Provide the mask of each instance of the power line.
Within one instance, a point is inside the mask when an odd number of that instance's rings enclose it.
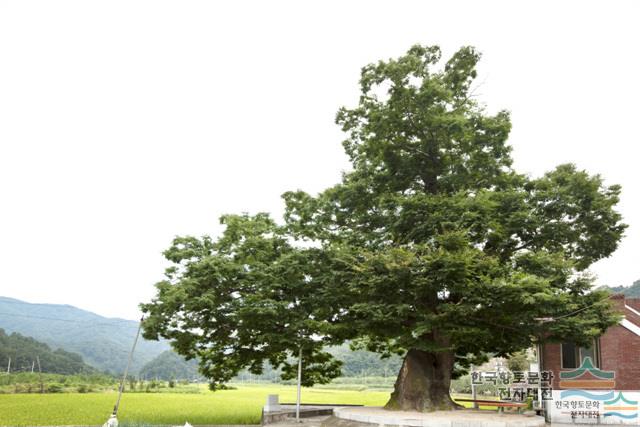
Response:
[[[123,322],[131,323],[129,326],[135,327],[134,326],[136,322],[132,320],[120,319],[115,319],[109,322],[95,322],[84,320],[64,319],[51,317],[41,316],[27,315],[23,314],[13,313],[0,312],[0,316],[19,317],[26,318],[30,318],[44,320],[49,320],[85,324],[89,323],[93,326],[98,325],[104,325],[122,327],[126,326]],[[116,323],[122,323],[119,325]]]
[[[580,312],[592,307],[609,299],[615,296],[617,294],[611,294],[606,297],[599,300],[590,305],[581,308],[569,313],[560,316],[545,318],[538,318],[533,320],[538,320],[543,322],[543,323],[555,321],[568,317],[572,316]]]
[[[571,316],[587,309],[592,307],[613,297],[616,294],[612,294],[604,298],[603,298],[590,305],[586,306],[575,311],[561,316],[556,317],[556,319],[559,319]]]

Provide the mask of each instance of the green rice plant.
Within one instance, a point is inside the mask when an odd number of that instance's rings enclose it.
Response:
[[[236,385],[237,389],[209,392],[204,384],[200,386],[200,393],[125,393],[122,398],[118,415],[121,425],[127,423],[132,426],[151,425],[183,425],[187,421],[193,424],[259,424],[263,405],[268,394],[279,394],[281,402],[294,402],[296,397],[296,388],[292,386],[270,385]],[[89,425],[102,425],[110,415],[117,396],[114,392],[98,393],[24,394],[0,394],[0,426]],[[302,395],[303,403],[317,403],[362,404],[376,406],[383,405],[389,397],[389,392],[381,392],[304,388]]]

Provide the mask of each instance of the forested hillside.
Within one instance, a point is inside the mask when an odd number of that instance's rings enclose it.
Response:
[[[174,379],[186,379],[191,380],[202,377],[198,371],[198,362],[195,360],[188,361],[173,351],[169,350],[162,353],[142,367],[139,373],[139,378],[148,380],[153,379],[169,380]]]
[[[0,296],[0,327],[8,333],[16,332],[43,342],[54,348],[60,348],[80,354],[88,364],[102,371],[118,374],[123,372],[138,326],[138,322],[129,320],[106,318],[90,312],[67,305],[43,304],[34,304]],[[145,364],[170,347],[167,342],[148,341],[140,338],[131,370],[135,374]]]
[[[339,360],[343,361],[342,372],[344,377],[361,377],[365,376],[388,377],[394,377],[399,371],[402,361],[401,357],[395,356],[388,359],[381,359],[378,354],[362,350],[352,351],[347,344],[327,349]],[[159,379],[163,380],[176,379],[188,379],[201,378],[198,369],[198,364],[196,360],[186,361],[183,357],[172,351],[166,351],[148,363],[140,370],[139,375],[141,379]],[[269,364],[265,364],[263,375],[251,375],[245,371],[241,372],[237,379],[245,380],[250,379],[269,381],[278,381],[280,373],[274,370]]]
[[[48,344],[52,348],[62,348],[67,351],[78,353],[86,363],[102,371],[119,374],[123,371],[138,325],[136,321],[106,318],[69,305],[37,304],[28,303],[10,298],[0,297],[0,327],[8,333],[17,332]],[[191,379],[198,376],[196,361],[186,361],[171,350],[167,342],[148,341],[140,338],[136,350],[131,372],[143,378],[178,379]],[[344,376],[377,376],[396,375],[401,363],[400,358],[380,359],[378,354],[365,351],[351,351],[347,344],[339,347],[333,347],[328,350],[344,363],[342,370]],[[280,376],[266,365],[264,374],[255,378],[274,380]]]
[[[332,354],[339,360],[343,361],[342,371],[343,375],[348,377],[357,376],[375,376],[384,377],[388,376],[395,377],[399,371],[402,364],[402,358],[395,356],[385,359],[381,359],[379,354],[364,350],[352,351],[347,343],[341,346],[328,348],[328,351]]]
[[[612,292],[617,293],[621,293],[628,297],[636,298],[640,298],[640,280],[638,280],[633,283],[633,285],[629,287],[620,286],[616,287],[608,287]]]
[[[46,344],[40,342],[32,338],[16,333],[9,335],[2,329],[0,329],[0,367],[3,372],[9,371],[12,372],[31,372],[29,371],[39,372],[39,367],[43,372],[50,373],[66,374],[89,373],[95,373],[95,369],[85,364],[81,356],[61,349],[53,350]]]

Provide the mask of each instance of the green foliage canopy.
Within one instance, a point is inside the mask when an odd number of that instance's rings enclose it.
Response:
[[[265,359],[291,377],[295,371],[286,358],[302,346],[307,362],[305,384],[327,381],[339,373],[339,365],[321,348],[348,340],[386,356],[415,349],[430,353],[452,352],[459,372],[484,358],[486,351],[501,356],[523,349],[534,341],[567,339],[584,344],[618,319],[602,291],[593,291],[588,266],[614,252],[626,226],[615,210],[621,187],[605,184],[599,175],[590,175],[571,164],[561,165],[537,179],[515,172],[507,139],[512,125],[507,111],[490,114],[475,100],[472,88],[480,55],[471,47],[462,47],[440,68],[441,54],[439,47],[413,46],[404,56],[364,67],[360,78],[361,96],[356,107],[339,109],[337,122],[348,136],[343,144],[353,166],[340,183],[315,196],[299,191],[285,193],[285,223],[279,226],[265,214],[222,217],[227,228],[220,239],[179,237],[165,254],[172,263],[167,280],[159,283],[157,299],[141,307],[150,316],[145,324],[145,336],[169,338],[179,353],[200,358],[202,372],[214,382],[226,381],[246,365],[258,374]],[[557,319],[547,324],[537,320],[548,316]]]
[[[340,363],[322,348],[338,341],[331,335],[342,326],[332,326],[328,321],[340,304],[331,304],[341,297],[324,291],[327,287],[323,283],[332,273],[330,256],[316,248],[297,248],[290,243],[285,228],[279,226],[265,214],[252,215],[227,215],[221,219],[226,228],[221,238],[216,242],[207,237],[200,239],[190,237],[176,238],[164,255],[176,265],[167,270],[167,280],[157,284],[158,294],[156,301],[142,306],[149,316],[145,323],[145,336],[154,337],[159,334],[173,341],[174,348],[189,359],[199,358],[201,373],[214,380],[211,386],[228,381],[244,368],[257,375],[263,372],[263,362],[268,361],[272,366],[282,368],[284,380],[296,376],[297,364],[289,358],[302,349],[305,362],[304,384],[324,383],[340,374]],[[314,265],[315,274],[309,274],[309,265]]]

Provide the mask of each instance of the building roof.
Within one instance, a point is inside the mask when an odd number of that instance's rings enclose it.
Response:
[[[626,298],[624,297],[615,299],[622,299],[622,304],[619,304],[623,310],[624,318],[620,321],[620,325],[632,332],[638,336],[640,336],[640,299],[636,298]]]

